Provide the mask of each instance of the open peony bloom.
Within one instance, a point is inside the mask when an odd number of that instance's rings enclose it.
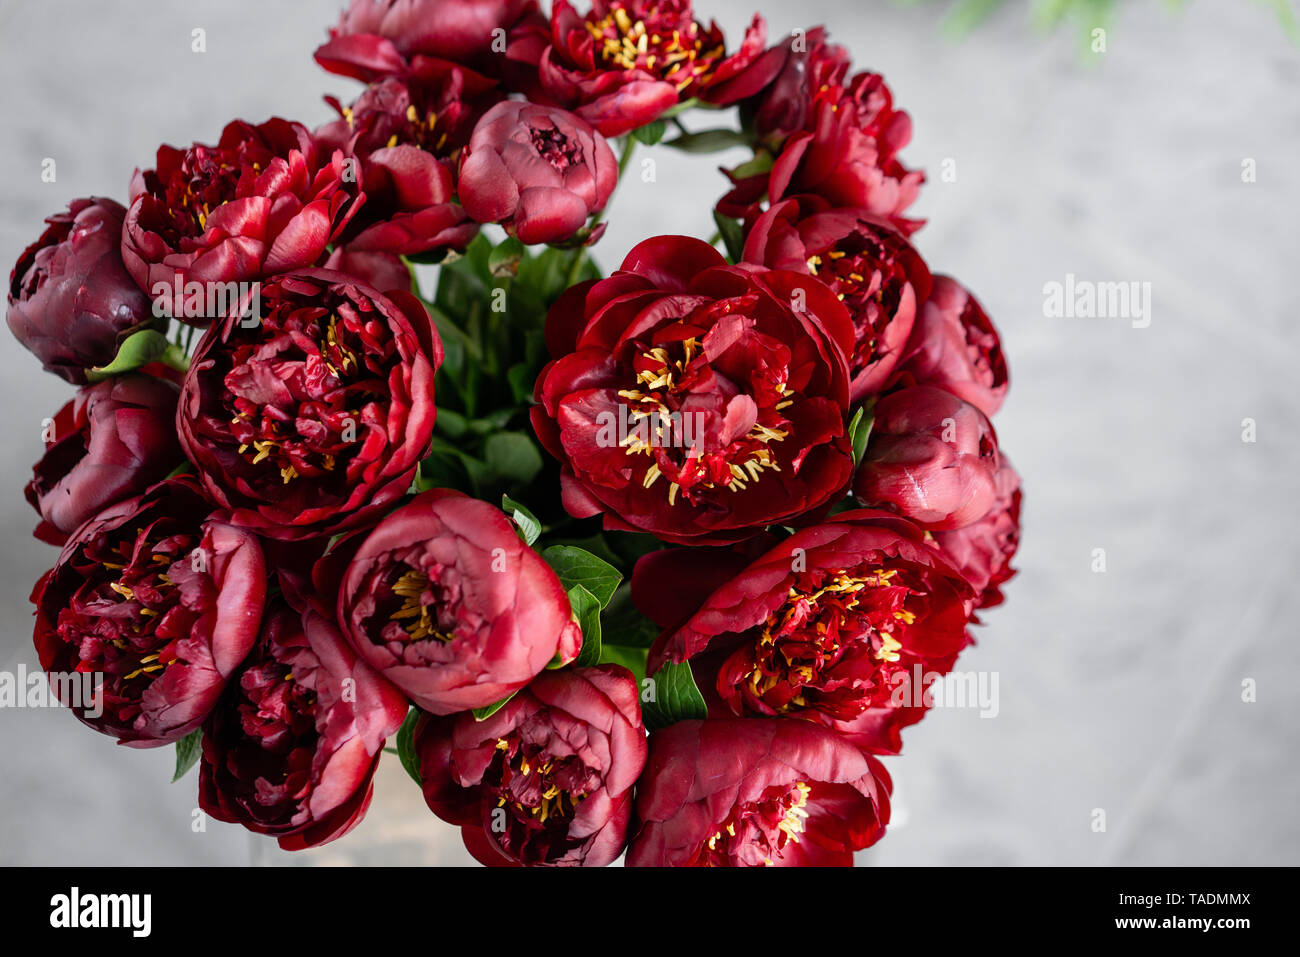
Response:
[[[226,126],[217,145],[195,144],[185,150],[163,145],[158,149],[155,168],[135,174],[122,239],[122,257],[137,285],[155,299],[160,311],[192,325],[205,326],[218,317],[205,307],[213,284],[254,281],[280,273],[322,264],[329,244],[338,239],[362,200],[358,175],[348,173],[342,151],[326,152],[303,125],[275,117],[257,126],[238,119]],[[203,284],[204,308],[196,308],[191,283]]]
[[[805,197],[776,204],[758,219],[746,238],[744,259],[774,268],[808,273],[827,285],[845,305],[854,324],[854,343],[848,359],[851,379],[850,398],[854,403],[879,391],[899,362],[913,327],[918,302],[924,300],[930,290],[930,272],[921,257],[901,233],[865,210],[834,208],[816,197]]]
[[[359,214],[351,220],[342,241],[354,252],[379,251],[410,255],[461,249],[478,231],[455,197],[452,160],[467,141],[476,120],[496,97],[485,94],[488,80],[455,67],[445,67],[435,85],[418,86],[390,76],[370,85],[349,108],[331,99],[341,118],[319,129],[315,135],[324,144],[344,151],[359,162],[366,201]]]
[[[16,339],[40,360],[45,369],[76,385],[87,382],[85,369],[105,365],[112,361],[123,338],[144,327],[167,329],[167,317],[154,317],[149,300],[126,271],[121,254],[122,231],[126,210],[113,200],[94,197],[74,200],[67,211],[46,218],[47,229],[17,260],[9,281],[7,322]]]
[[[848,401],[846,355],[854,334],[847,312],[827,287],[800,274],[754,266],[729,266],[714,248],[696,239],[664,235],[639,244],[610,278],[574,286],[553,306],[547,320],[547,341],[555,358],[539,375],[531,421],[543,445],[561,461],[563,504],[575,518],[604,513],[605,528],[650,532],[672,543],[737,541],[828,504],[846,489],[852,462],[844,424]]]
[[[648,615],[668,628],[651,649],[648,672],[653,674],[665,660],[690,661],[713,715],[799,717],[829,727],[859,748],[876,753],[896,753],[901,747],[901,729],[924,717],[924,703],[899,692],[919,665],[926,673],[945,674],[966,644],[967,605],[973,590],[912,524],[876,510],[844,511],[825,524],[801,530],[741,570],[717,560],[712,575],[678,548],[642,557],[633,579],[633,599]],[[683,624],[659,615],[673,604],[665,595],[701,593],[696,609]]]
[[[638,789],[636,808],[637,826],[627,856],[627,866],[852,866],[853,852],[868,847],[883,836],[889,817],[890,778],[877,760],[862,754],[833,733],[806,722],[751,720],[682,721],[651,734],[648,763]]]
[[[632,789],[645,764],[647,747],[638,698],[638,686],[632,674],[616,664],[544,672],[494,714],[479,722],[466,713],[444,718],[422,717],[413,736],[426,802],[444,820],[462,826],[465,845],[480,862],[490,865],[604,866],[617,858],[625,846],[632,807]]]
[[[199,805],[214,818],[277,837],[286,851],[316,846],[338,838],[359,823],[371,800],[373,776],[386,738],[401,726],[409,707],[405,697],[358,658],[339,633],[334,621],[310,606],[301,612],[279,597],[268,610],[257,642],[204,727],[199,782]]]
[[[865,209],[875,216],[886,219],[908,235],[923,224],[903,217],[903,213],[917,198],[925,174],[905,169],[896,157],[911,139],[911,121],[907,113],[893,108],[891,93],[880,74],[862,73],[843,83],[829,84],[813,92],[805,129],[792,135],[784,144],[769,175],[768,188],[772,203],[800,194],[816,194],[838,207]]]
[[[535,0],[351,0],[330,32],[330,40],[315,51],[315,60],[328,71],[369,82],[389,76],[419,79],[450,64],[504,80],[517,90],[535,78],[540,48],[536,38],[545,32],[545,21]]]
[[[1008,387],[1008,371],[998,332],[978,301],[957,282],[946,276],[935,276],[928,297],[921,306],[898,371],[898,381],[909,384],[931,385],[949,392],[976,407],[986,416],[991,417],[1000,409]]]
[[[111,378],[83,389],[57,413],[52,422],[53,433],[26,489],[27,499],[43,518],[35,537],[60,546],[77,527],[109,505],[142,493],[185,461],[178,443],[174,423],[179,389],[172,383],[147,376],[134,374]]]
[[[327,270],[307,270],[276,277],[260,286],[260,321],[233,313],[208,330],[196,350],[184,382],[177,421],[181,442],[208,493],[231,512],[231,521],[271,538],[295,540],[331,534],[369,522],[408,490],[414,473],[430,443],[435,414],[433,378],[442,356],[441,343],[422,304],[404,290],[380,293],[351,276]]]
[[[482,223],[500,222],[524,244],[559,243],[574,239],[592,214],[602,211],[618,180],[618,164],[604,138],[580,118],[556,108],[509,101],[494,106],[479,122],[462,156],[460,175],[460,198],[471,218]]]
[[[432,490],[419,495],[384,519],[357,546],[338,584],[337,616],[345,635],[362,658],[410,696],[418,706],[439,715],[488,706],[519,690],[556,658],[572,661],[581,646],[581,633],[560,580],[538,554],[524,544],[503,512],[487,503],[450,490]],[[321,576],[329,575],[329,561],[321,564]]]
[[[124,744],[142,747],[171,743],[197,729],[215,706],[223,688],[256,641],[267,589],[265,561],[256,537],[209,514],[211,507],[188,477],[159,482],[145,494],[110,507],[78,529],[64,547],[54,568],[39,581],[31,597],[36,606],[35,646],[46,673],[86,673],[103,676],[96,708],[73,707],[80,721]]]
[[[729,86],[760,55],[766,34],[762,19],[756,17],[738,53],[728,57],[722,32],[715,23],[706,27],[694,19],[691,0],[594,0],[588,13],[580,15],[567,0],[555,0],[552,6],[550,44],[541,56],[539,75],[544,93],[593,124],[604,136],[619,136],[653,121],[680,101],[697,96],[722,103],[732,103],[750,91],[748,85]]]
[[[882,397],[873,409],[874,419],[869,442],[854,482],[854,494],[864,505],[891,509],[932,531],[960,528],[988,513],[997,495],[995,477],[1001,460],[996,435],[990,422],[977,408],[945,391],[928,386],[915,386]]]

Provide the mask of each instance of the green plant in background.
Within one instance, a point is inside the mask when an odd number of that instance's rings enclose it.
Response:
[[[1086,42],[1092,28],[1109,26],[1117,4],[1116,0],[948,0],[950,9],[945,19],[944,28],[949,34],[958,37],[965,36],[977,27],[996,9],[1012,2],[1027,6],[1034,25],[1043,32],[1050,32],[1068,20],[1074,21],[1081,29]],[[1294,0],[1255,0],[1259,4],[1273,9],[1284,31],[1293,43],[1300,44],[1300,18],[1293,7]],[[1164,0],[1165,5],[1176,11],[1184,8],[1189,0]],[[929,0],[895,0],[903,5],[916,5]]]

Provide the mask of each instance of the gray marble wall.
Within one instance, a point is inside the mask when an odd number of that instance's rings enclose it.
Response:
[[[916,125],[907,161],[932,173],[918,210],[932,221],[916,239],[932,266],[972,285],[1000,326],[1012,364],[1013,390],[996,426],[1027,485],[1022,570],[961,666],[999,675],[1000,713],[989,720],[970,710],[939,710],[908,734],[905,755],[888,763],[897,783],[896,827],[863,861],[875,864],[1300,864],[1300,778],[1296,775],[1300,621],[1296,367],[1300,356],[1293,287],[1300,254],[1300,56],[1260,4],[1199,0],[1177,18],[1155,0],[1123,4],[1103,55],[1081,54],[1076,32],[1037,36],[1016,0],[960,45],[941,36],[935,5],[903,8],[873,0],[806,0],[768,6],[773,33],[820,22],[887,78]],[[292,116],[313,124],[328,116],[319,95],[354,88],[316,69],[309,56],[340,0],[47,2],[0,0],[0,87],[7,91],[0,165],[0,260],[10,264],[49,214],[81,194],[124,195],[133,166],[150,164],[156,143],[212,139],[230,117]],[[58,710],[0,710],[0,863],[234,864],[288,857],[226,824],[192,832],[193,779],[170,785],[171,753],[119,749]],[[12,343],[0,387],[6,453],[0,460],[0,670],[34,665],[27,594],[54,554],[27,536],[35,521],[19,491],[40,451],[40,423],[70,392]],[[708,209],[722,184],[711,159],[683,158],[656,148],[657,184],[627,183],[597,253],[611,267],[634,242],[656,231],[709,235]],[[347,839],[293,859],[301,863],[467,861],[453,830],[430,817],[394,759],[382,767],[372,816]],[[1043,285],[1066,278],[1150,282],[1152,323],[1044,317]],[[738,0],[696,0],[735,35],[751,8]],[[42,158],[57,158],[57,183],[40,182]],[[190,52],[192,28],[207,30],[207,53]],[[1257,422],[1257,442],[1241,441],[1244,418]],[[1242,680],[1257,682],[1257,702],[1242,702]],[[1242,160],[1254,159],[1258,181],[1242,182]],[[1091,571],[1096,548],[1106,549],[1106,573]],[[1093,831],[1094,808],[1106,811],[1106,831]],[[946,159],[955,160],[955,182],[938,176]]]

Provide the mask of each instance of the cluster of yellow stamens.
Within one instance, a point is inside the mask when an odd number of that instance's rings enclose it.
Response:
[[[664,445],[664,424],[672,421],[672,412],[656,392],[673,390],[695,358],[700,342],[693,337],[681,341],[682,357],[674,360],[664,346],[656,346],[641,354],[654,365],[637,373],[637,381],[644,388],[619,390],[617,395],[629,403],[629,415],[638,422],[649,417],[654,423],[654,441],[648,442],[640,429],[633,429],[621,442],[627,455],[645,454],[652,456],[654,449]],[[730,474],[723,486],[732,491],[742,491],[759,479],[765,470],[780,471],[780,466],[768,445],[787,439],[788,431],[754,422],[744,439],[762,444],[747,451],[742,461],[726,463]],[[705,454],[702,446],[703,436],[692,435],[685,459],[677,471],[680,478],[704,467],[699,462]],[[663,474],[658,461],[651,461],[642,478],[643,487],[649,489]],[[673,506],[681,489],[680,482],[670,481],[668,485],[668,502]],[[692,488],[712,489],[717,487],[713,481],[706,479],[692,484]],[[787,408],[794,400],[786,398],[774,407],[777,411]],[[792,396],[794,392],[783,386],[781,392],[784,397]]]
[[[604,61],[625,70],[641,69],[674,83],[680,92],[700,78],[709,75],[713,63],[725,54],[721,45],[706,51],[698,23],[691,22],[684,31],[676,29],[663,33],[652,32],[641,19],[634,22],[623,7],[617,7],[600,20],[588,21],[585,25],[597,46],[597,52]]]
[[[391,620],[399,622],[414,642],[431,638],[448,643],[455,637],[439,630],[431,612],[432,604],[423,600],[428,591],[429,579],[424,573],[414,569],[410,569],[399,577],[392,587],[393,594],[403,600],[402,605],[389,616]]]
[[[812,789],[807,783],[795,782],[790,793],[780,800],[780,803],[790,802],[782,817],[775,825],[776,845],[768,848],[780,852],[790,843],[800,843],[800,837],[806,830],[806,823],[810,813],[805,809]],[[715,853],[719,852],[719,841],[725,845],[737,835],[735,820],[730,820],[725,826],[710,837],[706,843],[708,850]],[[775,866],[771,857],[764,856],[764,863],[768,866]],[[710,859],[707,863],[714,863]]]

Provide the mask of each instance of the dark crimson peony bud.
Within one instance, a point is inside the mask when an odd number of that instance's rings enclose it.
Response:
[[[84,707],[73,708],[79,720],[127,745],[145,747],[171,743],[197,729],[215,706],[225,685],[257,638],[267,587],[264,559],[256,537],[216,517],[191,478],[183,477],[163,481],[141,496],[113,505],[79,528],[65,546],[55,567],[37,583],[31,598],[36,605],[35,643],[42,668],[49,674],[85,673],[103,676],[96,716]]]
[[[126,271],[121,254],[122,229],[126,210],[113,200],[93,198],[73,200],[68,211],[47,218],[48,227],[39,239],[23,252],[10,275],[7,320],[14,337],[41,361],[45,369],[75,384],[86,383],[85,369],[106,365],[115,357],[120,340],[145,326],[166,330],[167,318],[153,316],[150,303]]]
[[[674,543],[737,541],[826,505],[846,489],[851,462],[844,424],[848,398],[844,353],[851,350],[853,331],[847,312],[827,287],[800,274],[746,265],[731,267],[713,247],[693,238],[666,236],[645,241],[629,253],[620,270],[607,279],[573,287],[550,309],[546,338],[555,358],[539,375],[531,420],[543,445],[561,461],[563,504],[577,518],[605,512],[605,528],[649,532]]]
[[[957,282],[945,276],[935,276],[928,299],[921,308],[900,366],[899,380],[907,384],[931,385],[945,390],[973,405],[991,418],[1001,406],[1008,387],[1008,371],[997,331],[977,300]]]
[[[753,62],[762,48],[765,32],[758,20],[739,53],[728,59],[721,30],[714,24],[706,27],[695,20],[690,0],[593,0],[591,11],[582,17],[567,0],[555,0],[552,6],[550,44],[541,57],[538,73],[545,92],[561,105],[573,110],[606,136],[619,136],[653,121],[680,101],[698,96],[708,98],[713,85],[727,83]],[[717,90],[715,102],[735,102],[725,89]]]
[[[936,532],[934,538],[941,551],[962,573],[979,594],[977,608],[993,607],[1003,602],[1000,586],[1016,573],[1009,565],[1018,548],[1020,529],[1019,517],[1022,497],[1020,478],[1004,455],[995,477],[996,499],[988,513],[976,521],[959,529]]]
[[[342,118],[317,130],[317,139],[354,157],[360,162],[366,203],[345,232],[344,241],[352,251],[384,251],[407,255],[463,248],[478,230],[455,199],[451,160],[468,140],[476,120],[497,98],[490,81],[456,67],[446,66],[436,86],[413,86],[396,78],[386,78],[372,85],[348,108],[330,99]]]
[[[878,760],[865,756],[835,734],[808,723],[767,720],[710,720],[680,722],[651,734],[647,766],[639,785],[636,802],[637,827],[626,860],[627,866],[852,866],[854,851],[868,847],[883,836],[889,817],[890,779]]]
[[[466,211],[479,223],[501,223],[524,244],[558,243],[573,239],[591,215],[602,210],[617,184],[618,164],[603,137],[579,117],[556,108],[509,100],[492,108],[479,122],[461,158],[459,192]]]
[[[204,326],[217,317],[207,308],[195,308],[195,289],[211,299],[212,285],[250,281],[322,263],[329,244],[338,238],[361,202],[359,176],[346,165],[342,151],[324,152],[303,125],[275,118],[256,126],[239,120],[227,125],[215,147],[197,143],[185,150],[162,145],[157,152],[156,168],[135,175],[122,240],[122,256],[136,283],[154,297],[160,311],[194,325]]]
[[[788,138],[769,175],[769,194],[773,204],[789,196],[811,193],[828,200],[832,206],[860,208],[888,220],[908,235],[923,224],[903,217],[903,213],[915,200],[925,176],[921,172],[906,170],[895,157],[911,137],[911,123],[907,113],[893,109],[891,94],[881,75],[862,73],[844,85],[834,84],[816,92],[810,110],[807,129]]]
[[[752,67],[760,80],[766,80],[755,93],[754,99],[742,106],[742,112],[753,115],[753,126],[760,140],[778,149],[788,136],[809,129],[817,94],[842,84],[850,66],[850,57],[846,48],[828,42],[824,28],[816,27],[790,36],[779,45],[767,51]]]
[[[423,306],[410,294],[394,289],[384,295],[344,274],[326,270],[307,270],[276,277],[260,285],[260,321],[254,323],[237,309],[207,331],[197,348],[185,379],[177,421],[181,443],[210,496],[231,511],[231,521],[274,539],[303,539],[364,525],[406,492],[431,439],[435,411],[432,379],[442,357],[441,344]]]
[[[428,712],[447,714],[488,706],[520,689],[557,657],[572,661],[581,646],[581,632],[573,620],[568,598],[557,576],[535,551],[525,546],[503,512],[489,504],[447,489],[424,492],[380,522],[358,546],[338,585],[338,621],[359,655]]]
[[[337,26],[330,31],[331,39],[314,53],[318,64],[331,72],[370,82],[387,76],[420,77],[448,62],[494,77],[503,77],[508,81],[535,75],[539,50],[534,49],[531,34],[546,25],[535,0],[352,0],[343,12]]]
[[[996,498],[995,477],[1000,461],[996,435],[990,422],[978,409],[945,391],[928,386],[915,386],[887,395],[876,402],[869,443],[854,482],[854,494],[864,505],[888,508],[933,531],[958,528],[976,520],[988,512]]]
[[[44,520],[35,532],[37,539],[60,546],[81,524],[109,505],[142,493],[185,461],[176,437],[175,420],[178,390],[174,384],[144,375],[114,377],[83,389],[54,416],[44,456],[33,468],[33,477],[26,487],[26,497]]]
[[[851,381],[850,398],[854,403],[880,390],[901,358],[913,326],[917,305],[930,292],[931,278],[925,262],[902,234],[864,210],[834,209],[817,197],[805,197],[776,204],[756,221],[746,240],[744,260],[776,268],[812,274],[828,286],[847,307],[855,328],[854,343],[849,359]]]
[[[333,620],[310,607],[301,613],[278,597],[268,610],[257,642],[204,727],[199,783],[199,806],[212,817],[278,838],[282,849],[297,850],[334,840],[350,831],[363,817],[371,799],[373,777],[386,738],[401,726],[409,706],[404,696],[360,660],[342,638]]]
[[[825,524],[801,530],[715,588],[685,623],[664,633],[651,649],[648,671],[653,674],[665,660],[690,661],[715,716],[792,716],[825,725],[859,748],[876,753],[898,753],[902,728],[923,718],[925,705],[900,692],[918,665],[927,673],[946,674],[967,642],[965,629],[971,588],[911,523],[878,511],[844,511]],[[674,593],[689,593],[700,574],[686,549],[646,555],[638,565],[632,584],[635,602],[657,621],[654,609]]]
[[[625,845],[632,806],[632,789],[645,764],[647,747],[635,679],[629,671],[617,665],[544,672],[494,714],[479,722],[469,712],[442,718],[422,716],[413,736],[426,802],[439,817],[461,827],[466,846],[481,863],[492,865],[604,866],[619,857]]]

